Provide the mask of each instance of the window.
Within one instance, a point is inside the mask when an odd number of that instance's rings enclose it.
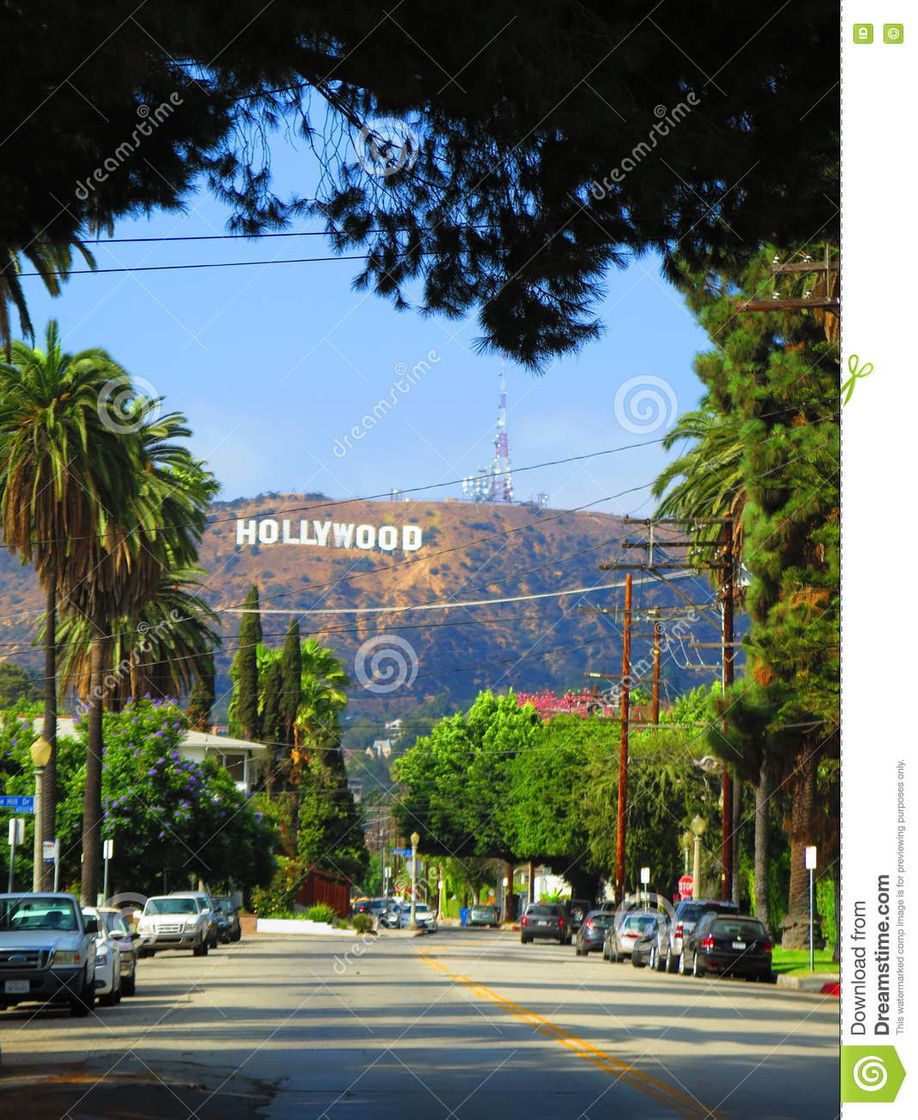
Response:
[[[152,898],[148,899],[144,908],[144,915],[158,914],[163,915],[172,915],[195,914],[199,912],[194,898],[176,898],[166,897],[156,899]]]
[[[4,900],[0,905],[0,930],[17,931],[29,931],[33,930],[75,932],[79,929],[75,905],[68,899],[17,898]]]

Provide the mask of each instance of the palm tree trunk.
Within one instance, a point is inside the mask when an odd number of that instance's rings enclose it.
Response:
[[[81,902],[85,905],[95,905],[99,886],[98,882],[101,857],[101,826],[102,822],[101,787],[103,752],[103,714],[105,695],[105,678],[108,670],[107,653],[109,640],[104,626],[95,621],[91,652],[90,681],[87,716],[87,748],[82,830],[82,846],[83,858],[81,880]]]
[[[44,689],[43,738],[51,745],[52,751],[43,777],[40,827],[43,840],[53,840],[56,834],[57,777],[56,772],[57,691],[56,642],[57,579],[55,570],[52,565],[47,578],[44,656]],[[50,890],[53,885],[53,865],[42,862],[41,884],[42,890]]]
[[[759,773],[759,781],[755,788],[754,847],[754,898],[755,914],[771,932],[768,908],[768,813],[770,794],[770,772],[768,759],[763,755]]]
[[[791,786],[790,859],[790,878],[787,915],[781,924],[783,947],[793,949],[807,948],[809,939],[809,874],[805,867],[805,847],[814,843],[814,827],[816,808],[816,789],[817,753],[809,739],[805,739],[796,757]],[[818,917],[814,917],[814,944],[822,948]]]
[[[732,811],[731,828],[732,874],[730,888],[731,898],[734,903],[740,904],[741,887],[740,864],[741,842],[741,833],[743,821],[743,780],[735,768],[732,774]]]

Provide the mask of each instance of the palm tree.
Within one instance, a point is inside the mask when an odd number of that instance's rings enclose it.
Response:
[[[103,349],[88,349],[72,355],[63,351],[56,321],[47,324],[44,350],[17,341],[10,349],[10,361],[0,364],[0,516],[4,539],[10,551],[33,565],[46,596],[44,636],[44,707],[43,736],[52,746],[52,755],[46,772],[41,827],[43,838],[50,839],[55,835],[56,776],[57,612],[61,588],[85,574],[87,551],[100,530],[100,509],[116,507],[123,494],[124,473],[129,462],[100,415],[99,402],[105,384],[124,373]],[[0,289],[0,309],[5,297]]]
[[[200,598],[200,570],[171,572],[163,569],[154,597],[145,603],[134,619],[122,618],[114,623],[109,646],[110,686],[104,701],[111,710],[119,710],[129,698],[148,695],[158,698],[187,696],[199,681],[202,670],[221,642],[216,631],[218,617]],[[75,614],[64,620],[59,629],[61,681],[85,702],[88,698],[93,630],[85,616]]]
[[[136,621],[146,605],[155,599],[164,570],[192,567],[196,560],[207,508],[215,490],[215,480],[181,443],[175,442],[191,435],[183,417],[175,412],[156,418],[160,402],[138,398],[128,425],[122,412],[108,421],[122,430],[120,437],[131,458],[127,469],[128,491],[119,505],[106,508],[100,518],[102,531],[90,541],[90,563],[86,577],[67,589],[68,608],[85,616],[92,631],[87,712],[87,760],[83,815],[83,858],[81,895],[84,901],[95,900],[101,847],[102,714],[112,683],[108,676],[110,635],[118,618]]]
[[[72,267],[73,257],[72,249],[76,248],[91,268],[95,268],[95,258],[82,242],[75,240],[65,244],[55,243],[38,236],[26,248],[14,249],[8,246],[0,246],[0,339],[8,362],[12,360],[10,310],[12,305],[18,313],[22,333],[32,339],[34,334],[20,277],[22,272],[21,257],[25,258],[39,275],[51,296],[59,296],[61,280],[66,280]]]

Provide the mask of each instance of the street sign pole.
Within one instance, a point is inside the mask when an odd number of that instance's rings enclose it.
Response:
[[[808,871],[809,887],[809,965],[810,973],[814,972],[814,877],[813,872],[817,865],[817,847],[808,845],[805,849],[805,867]]]
[[[104,867],[103,890],[104,899],[107,901],[109,897],[109,864],[114,852],[113,839],[107,839],[103,841],[103,853]]]
[[[21,818],[11,818],[9,822],[9,836],[10,858],[8,878],[8,893],[12,893],[14,889],[14,872],[16,847],[24,842],[24,829],[25,821]]]

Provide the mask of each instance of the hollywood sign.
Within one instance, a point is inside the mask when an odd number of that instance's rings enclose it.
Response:
[[[329,521],[263,518],[259,519],[236,519],[236,545],[253,545],[292,544],[326,548],[371,550],[376,548],[388,552],[394,552],[400,547],[403,552],[418,551],[422,544],[422,529],[416,525],[395,526],[391,525],[376,526],[368,524],[340,523]]]

